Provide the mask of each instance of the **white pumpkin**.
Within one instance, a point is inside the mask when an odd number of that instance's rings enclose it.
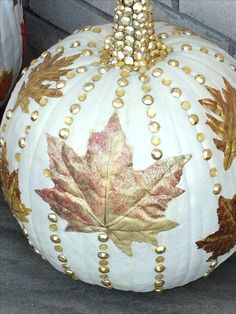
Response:
[[[23,10],[21,0],[10,0],[6,1],[0,1],[0,106],[2,106],[16,80],[20,70],[22,63],[22,31],[21,31],[23,24]]]
[[[1,133],[3,190],[13,212],[34,250],[59,270],[76,279],[110,288],[143,292],[154,290],[158,292],[188,283],[209,274],[235,251],[236,237],[236,152],[236,129],[234,124],[236,116],[236,63],[234,59],[214,44],[199,37],[190,31],[161,22],[155,23],[155,31],[158,37],[154,37],[150,1],[141,1],[119,1],[116,10],[114,32],[111,25],[93,27],[87,26],[81,31],[73,34],[42,54],[26,71],[13,92],[2,123]]]

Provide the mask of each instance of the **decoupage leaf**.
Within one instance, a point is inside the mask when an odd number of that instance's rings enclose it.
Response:
[[[133,153],[131,148],[127,143],[117,115],[113,115],[102,132],[91,133],[89,140],[86,156],[79,156],[66,144],[55,137],[48,135],[48,152],[50,160],[50,166],[51,178],[55,185],[54,187],[36,191],[51,207],[59,216],[69,222],[66,231],[89,232],[107,232],[115,245],[127,255],[132,255],[131,242],[144,242],[157,245],[156,237],[159,232],[168,230],[176,227],[178,223],[168,220],[165,216],[165,211],[169,202],[185,192],[177,186],[181,178],[184,165],[189,161],[191,155],[184,155],[160,160],[144,170],[134,170],[133,165]]]
[[[5,145],[2,150],[0,161],[0,175],[3,192],[6,199],[14,216],[20,221],[23,222],[28,222],[28,220],[27,216],[31,213],[31,209],[27,208],[21,201],[21,193],[19,189],[19,187],[18,170],[14,170],[11,174],[9,171],[9,167],[6,155],[6,145]]]
[[[0,101],[3,101],[7,96],[9,92],[11,85],[13,77],[13,74],[11,70],[9,73],[9,71],[2,69],[0,69]]]
[[[219,226],[219,230],[212,234],[208,236],[203,240],[196,242],[199,249],[203,249],[208,253],[212,253],[211,257],[208,259],[209,261],[217,259],[218,257],[227,253],[232,249],[233,249],[236,244],[236,195],[231,199],[227,199],[220,195],[219,202],[219,206],[217,210],[218,220]]]
[[[217,149],[224,153],[224,169],[227,170],[230,168],[236,155],[236,90],[224,77],[225,88],[221,92],[218,90],[211,87],[207,87],[207,89],[213,98],[214,99],[205,99],[199,100],[200,104],[212,112],[215,116],[207,114],[207,123],[218,137],[213,139]]]
[[[13,110],[20,106],[21,110],[27,114],[29,110],[30,97],[39,104],[43,96],[54,98],[58,98],[63,96],[63,92],[58,88],[52,87],[52,83],[57,83],[61,77],[66,75],[71,69],[65,68],[73,64],[76,59],[80,57],[80,54],[78,54],[61,58],[63,53],[62,51],[53,56],[48,52],[43,62],[38,65],[32,69],[27,81],[28,82],[24,82],[19,92],[16,104]],[[51,82],[46,84],[45,82]]]

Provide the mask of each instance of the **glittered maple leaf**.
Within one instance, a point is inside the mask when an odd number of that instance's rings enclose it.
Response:
[[[28,222],[28,220],[27,216],[31,213],[31,209],[27,208],[21,201],[21,193],[19,189],[19,187],[18,170],[14,170],[11,174],[9,171],[9,167],[6,155],[6,145],[5,145],[2,150],[0,161],[0,175],[3,192],[7,202],[8,203],[13,214],[19,221],[24,222]]]
[[[230,83],[224,78],[223,78],[225,85],[225,89],[222,89],[223,94],[218,90],[211,87],[207,87],[207,89],[214,99],[203,99],[199,101],[201,105],[210,110],[215,116],[209,115],[211,114],[206,114],[208,119],[206,123],[210,126],[213,131],[220,139],[214,138],[214,142],[218,150],[222,151],[224,154],[224,169],[227,170],[231,167],[233,161],[236,156],[236,89],[232,87]],[[220,117],[217,120],[216,116]]]
[[[20,106],[23,112],[28,113],[29,109],[30,97],[34,100],[39,104],[43,96],[54,98],[58,98],[63,96],[63,93],[60,89],[52,87],[52,82],[56,83],[59,82],[61,77],[66,75],[71,69],[63,69],[73,64],[76,59],[80,57],[80,53],[75,55],[61,58],[63,52],[61,51],[52,57],[50,52],[48,52],[43,62],[38,65],[32,69],[27,81],[28,82],[24,82],[19,92],[18,96],[14,110]],[[45,83],[46,81],[51,83]]]
[[[219,230],[205,238],[204,240],[196,242],[199,249],[203,249],[208,253],[212,253],[211,257],[207,260],[209,261],[217,259],[218,257],[227,253],[232,249],[233,249],[236,244],[236,195],[231,199],[227,199],[222,196],[219,199],[219,206],[217,210],[218,220],[219,226]]]
[[[159,232],[166,231],[177,226],[177,223],[169,220],[165,217],[165,211],[169,202],[185,191],[177,187],[181,177],[183,168],[192,156],[186,155],[170,158],[156,162],[145,170],[133,170],[132,149],[128,146],[117,115],[113,115],[103,131],[99,133],[92,133],[89,140],[87,154],[82,157],[77,155],[72,149],[55,137],[48,135],[48,152],[50,159],[51,180],[55,183],[55,187],[36,191],[50,206],[57,214],[69,223],[65,231],[92,232],[106,232],[115,245],[127,255],[132,255],[132,242],[144,242],[157,245],[156,237]]]

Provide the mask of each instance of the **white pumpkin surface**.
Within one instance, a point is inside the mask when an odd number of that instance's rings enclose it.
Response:
[[[156,289],[157,292],[186,284],[209,273],[235,252],[236,237],[236,203],[235,199],[236,169],[236,127],[231,117],[236,120],[236,61],[217,46],[187,30],[159,22],[154,27],[168,49],[168,55],[145,72],[121,70],[117,67],[105,66],[99,63],[106,36],[112,34],[112,25],[89,27],[66,38],[43,54],[24,73],[13,92],[2,123],[1,134],[1,147],[7,158],[2,154],[3,173],[2,178],[5,195],[10,195],[12,211],[36,252],[40,254],[58,270],[74,278],[93,284],[124,290],[144,292]],[[103,219],[106,215],[107,222],[119,219],[118,228],[122,235],[120,240],[114,238],[120,234],[110,230]],[[198,243],[217,232],[215,242],[208,252]],[[222,219],[228,227],[226,235],[235,242],[230,243],[222,239],[222,231],[218,219]],[[226,141],[225,151],[218,149],[214,139]],[[226,117],[222,113],[219,94],[227,104]],[[149,196],[147,205],[142,207],[144,200],[136,197],[136,193]],[[148,182],[156,176],[159,187],[155,193],[155,184]],[[210,116],[214,116],[215,130],[209,123]],[[15,191],[10,190],[8,182],[11,178]],[[214,98],[212,88],[217,91],[218,99]],[[153,226],[154,234],[144,226]],[[143,184],[145,193],[137,188]],[[124,208],[126,199],[128,208]],[[93,219],[97,224],[90,223]],[[137,228],[138,232],[131,234]],[[107,165],[107,177],[105,171]]]

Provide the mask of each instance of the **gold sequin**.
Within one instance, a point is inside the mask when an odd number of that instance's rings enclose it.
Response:
[[[129,82],[126,78],[122,78],[118,80],[118,85],[122,87],[128,86]]]
[[[78,100],[82,102],[85,101],[87,97],[86,93],[82,93],[78,96]]]
[[[191,125],[197,125],[199,122],[199,117],[195,114],[191,114],[188,118],[189,121]]]
[[[93,82],[96,82],[100,80],[101,79],[101,75],[97,74],[95,76],[94,74],[92,78]]]
[[[214,185],[213,189],[213,193],[216,195],[220,194],[222,190],[222,188],[221,184],[218,183]]]
[[[84,73],[88,70],[86,66],[81,66],[76,69],[77,73]]]
[[[118,109],[123,107],[124,106],[124,102],[121,98],[117,98],[112,101],[114,102],[112,102],[114,107]]]
[[[74,115],[79,113],[81,109],[81,108],[80,104],[73,104],[72,106],[71,104],[70,111],[73,115],[74,113]]]
[[[74,276],[74,272],[72,270],[68,269],[69,270],[65,270],[65,274],[71,277]]]
[[[168,63],[170,66],[177,67],[179,66],[179,61],[175,60],[176,59],[172,59],[168,61]]]
[[[102,28],[100,27],[95,27],[91,30],[95,33],[100,33],[102,30]]]
[[[155,271],[159,273],[163,272],[165,270],[165,266],[163,264],[159,264],[161,265],[157,265],[155,268]]]
[[[162,80],[162,84],[166,86],[169,86],[172,82],[173,81],[169,78],[165,78]]]
[[[163,69],[159,68],[155,68],[157,69],[154,69],[152,73],[153,77],[160,77],[163,73],[164,72]]]
[[[160,124],[158,122],[152,121],[149,123],[149,130],[153,133],[155,133],[159,131],[160,129]]]
[[[32,121],[36,121],[38,118],[38,111],[34,111],[31,115],[31,119]]]
[[[191,70],[192,71],[190,67],[184,66],[182,69],[185,74],[191,74]]]
[[[217,260],[213,260],[210,265],[210,268],[216,268],[218,265],[218,261]]]
[[[210,160],[212,157],[212,153],[210,149],[204,149],[203,152],[203,159],[206,160]]]
[[[92,26],[90,25],[85,25],[82,30],[84,31],[88,31],[91,30]]]
[[[109,238],[109,236],[107,234],[103,233],[101,234],[99,234],[98,239],[100,242],[107,242]]]
[[[172,88],[170,92],[171,93],[173,97],[178,98],[182,95],[182,90],[180,88],[174,87],[176,88]]]
[[[105,244],[101,244],[100,246],[99,244],[99,249],[104,251],[108,249],[108,246]]]
[[[26,141],[25,137],[21,137],[18,142],[19,147],[23,149],[23,147],[24,149],[26,145]]]
[[[77,41],[72,42],[70,46],[72,48],[76,48],[80,46],[81,45],[80,41],[76,40]]]
[[[160,137],[156,136],[153,136],[151,140],[152,145],[156,146],[160,145],[161,141]]]
[[[25,130],[25,134],[29,134],[31,130],[31,126],[29,125],[27,126],[26,126]]]
[[[84,49],[82,52],[83,56],[89,56],[93,55],[93,51],[90,49]]]
[[[165,282],[164,280],[159,280],[155,282],[155,286],[156,288],[160,288],[164,286]]]
[[[222,54],[218,53],[217,54],[216,52],[215,57],[219,62],[224,62],[224,56]]]
[[[158,254],[162,254],[166,251],[166,247],[164,246],[159,246],[155,248],[155,252]]]
[[[205,47],[201,47],[203,48],[200,48],[200,51],[205,54],[208,54],[209,53],[209,49]]]
[[[104,252],[99,252],[98,255],[99,258],[102,259],[108,259],[109,258],[109,254]]]
[[[15,153],[15,160],[18,162],[20,162],[21,158],[21,154],[19,153]]]
[[[87,46],[90,48],[95,48],[96,47],[96,43],[94,42],[88,42]]]
[[[65,128],[62,128],[59,132],[59,137],[64,140],[68,139],[68,138],[70,134],[70,133],[69,129]]]
[[[59,245],[55,245],[54,247],[55,251],[59,252],[60,253],[64,252],[63,251],[63,247]]]
[[[152,150],[151,155],[154,160],[160,160],[162,158],[163,154],[161,150],[156,148]]]
[[[62,80],[61,80],[57,82],[56,87],[57,89],[61,89],[64,88],[65,84],[66,86],[66,82]]]
[[[2,136],[0,139],[0,147],[2,148],[4,145],[5,144],[4,139]]]
[[[51,234],[50,239],[53,243],[60,243],[61,241],[60,237],[57,235],[52,235]]]
[[[53,222],[55,222],[53,223],[58,222],[58,218],[56,214],[54,213],[50,213],[48,216],[49,221]]]
[[[61,262],[66,263],[67,262],[67,258],[63,255],[62,254],[58,255],[58,260]]]
[[[192,46],[189,44],[183,44],[181,47],[182,50],[185,51],[191,51],[192,50]]]
[[[11,119],[12,115],[12,110],[8,110],[6,113],[6,117],[8,120]]]
[[[191,107],[191,105],[189,101],[183,101],[181,104],[182,109],[187,110],[189,110]]]
[[[154,102],[154,98],[150,95],[145,95],[142,100],[145,105],[152,105]]]
[[[151,86],[147,84],[143,84],[142,86],[142,90],[146,92],[150,92],[152,89],[152,87]]]
[[[59,231],[58,230],[58,228],[56,224],[50,224],[49,227],[50,231],[55,232]]]
[[[159,263],[163,263],[165,260],[166,259],[162,256],[158,256],[156,259],[156,262]]]
[[[74,78],[75,76],[75,72],[71,70],[72,71],[68,71],[66,75],[67,78],[70,79]]]
[[[99,269],[99,272],[104,273],[108,273],[110,271],[108,267],[104,266],[100,266],[102,267],[99,267],[98,271]]]
[[[91,83],[86,83],[83,88],[85,92],[89,92],[93,90],[94,88],[94,83],[90,82]]]
[[[50,169],[44,169],[44,176],[47,177],[51,177],[51,173]]]
[[[46,106],[48,103],[48,99],[45,98],[41,98],[39,102],[40,106]]]
[[[154,109],[150,108],[148,108],[146,112],[148,118],[152,119],[155,118],[156,114],[156,111]]]
[[[116,96],[121,97],[123,97],[125,94],[125,90],[121,88],[117,89],[115,93],[116,93]]]
[[[218,175],[218,171],[217,168],[211,168],[210,171],[210,176],[212,177],[216,177]]]
[[[28,237],[28,233],[25,227],[24,229],[23,227],[22,231],[25,236]]]
[[[200,75],[196,75],[195,78],[195,80],[200,84],[204,84],[206,80],[206,78],[202,75],[198,74]]]
[[[108,260],[102,259],[104,260],[100,260],[99,263],[101,266],[108,266],[109,263]]]
[[[164,39],[168,38],[169,36],[167,33],[163,32],[164,33],[159,33],[158,36],[159,38]]]
[[[204,133],[198,133],[196,137],[197,139],[197,141],[202,142],[206,139],[206,137]]]
[[[70,125],[72,125],[73,121],[73,118],[69,116],[65,118],[65,124]]]

